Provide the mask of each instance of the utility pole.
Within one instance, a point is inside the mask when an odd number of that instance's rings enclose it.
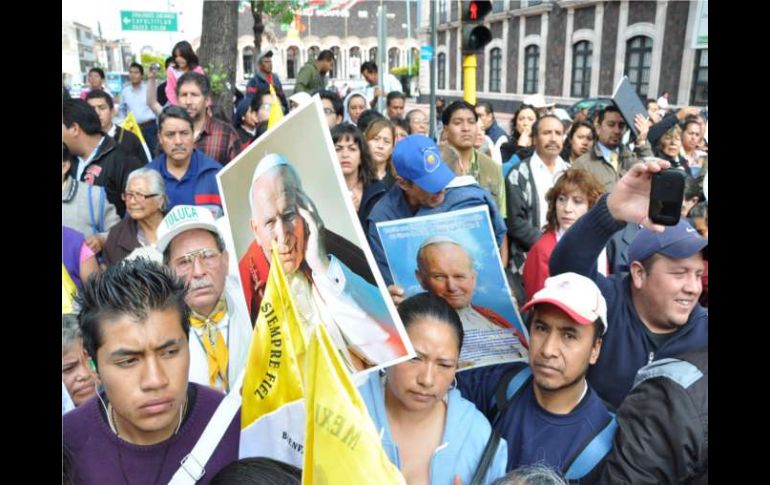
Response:
[[[407,53],[406,57],[407,61],[407,78],[412,73],[410,71],[412,63],[411,54],[411,28],[410,5],[410,0],[406,0],[406,7],[407,29]]]
[[[381,94],[378,98],[377,105],[377,110],[381,113],[385,112],[386,101],[384,85],[384,80],[385,76],[388,72],[387,55],[387,9],[381,0],[378,10],[378,57],[379,61],[378,72],[378,84]]]
[[[430,18],[431,40],[430,77],[429,127],[429,131],[431,138],[435,139],[436,121],[436,63],[435,54],[437,41],[436,26],[436,1],[430,1]]]

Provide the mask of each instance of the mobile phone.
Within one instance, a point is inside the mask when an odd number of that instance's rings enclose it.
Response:
[[[649,209],[648,215],[650,220],[654,223],[669,226],[675,225],[679,222],[683,202],[685,182],[685,173],[677,169],[666,169],[652,175]]]

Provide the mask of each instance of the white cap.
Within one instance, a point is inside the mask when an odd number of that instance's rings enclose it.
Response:
[[[531,301],[524,305],[521,309],[522,313],[538,304],[545,303],[551,304],[562,310],[580,325],[590,325],[599,318],[604,326],[603,335],[608,329],[607,315],[607,306],[606,301],[597,285],[590,278],[574,273],[563,273],[546,279],[544,288],[535,293]]]
[[[543,95],[538,93],[525,97],[523,101],[523,104],[531,106],[538,109],[541,108],[547,108],[555,106],[555,103],[546,103],[545,99]]]
[[[566,110],[562,108],[556,108],[553,110],[553,114],[562,121],[572,121],[572,118],[571,118]]]
[[[187,205],[177,205],[165,216],[157,230],[157,238],[156,249],[162,254],[174,238],[183,232],[194,229],[205,229],[221,236],[212,214],[210,210],[204,207]]]

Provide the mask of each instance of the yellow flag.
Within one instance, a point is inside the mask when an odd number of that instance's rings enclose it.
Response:
[[[129,112],[124,121],[122,125],[122,128],[132,133],[138,137],[140,141],[144,144],[145,142],[144,138],[138,123],[135,117],[132,112]]]
[[[74,299],[77,294],[77,290],[76,286],[63,263],[62,264],[62,314],[69,313],[75,313],[74,304]]]
[[[138,137],[138,138],[142,144],[148,158],[148,160],[152,160],[152,156],[151,156],[140,127],[133,113],[129,111],[126,117],[123,122],[122,127],[124,130],[129,131]]]
[[[272,99],[269,116],[268,123],[268,130],[275,126],[281,121],[283,117],[283,113],[280,100],[277,95],[272,84],[269,84],[269,88]]]
[[[271,266],[249,351],[242,391],[240,457],[264,456],[301,466],[305,424],[303,373],[306,344],[286,282],[286,278],[274,247]]]
[[[305,406],[307,411],[307,419],[305,433],[305,450],[302,483],[312,485],[350,483],[383,484],[406,484],[402,474],[389,460],[382,447],[380,437],[361,397],[346,371],[339,355],[331,341],[324,325],[319,323],[315,328],[308,350]]]

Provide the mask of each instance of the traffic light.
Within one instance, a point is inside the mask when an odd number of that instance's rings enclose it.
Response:
[[[462,44],[461,46],[463,53],[472,53],[481,51],[492,39],[491,31],[483,25],[483,19],[492,9],[492,1],[485,1],[471,0],[471,1],[461,1],[462,15]]]

